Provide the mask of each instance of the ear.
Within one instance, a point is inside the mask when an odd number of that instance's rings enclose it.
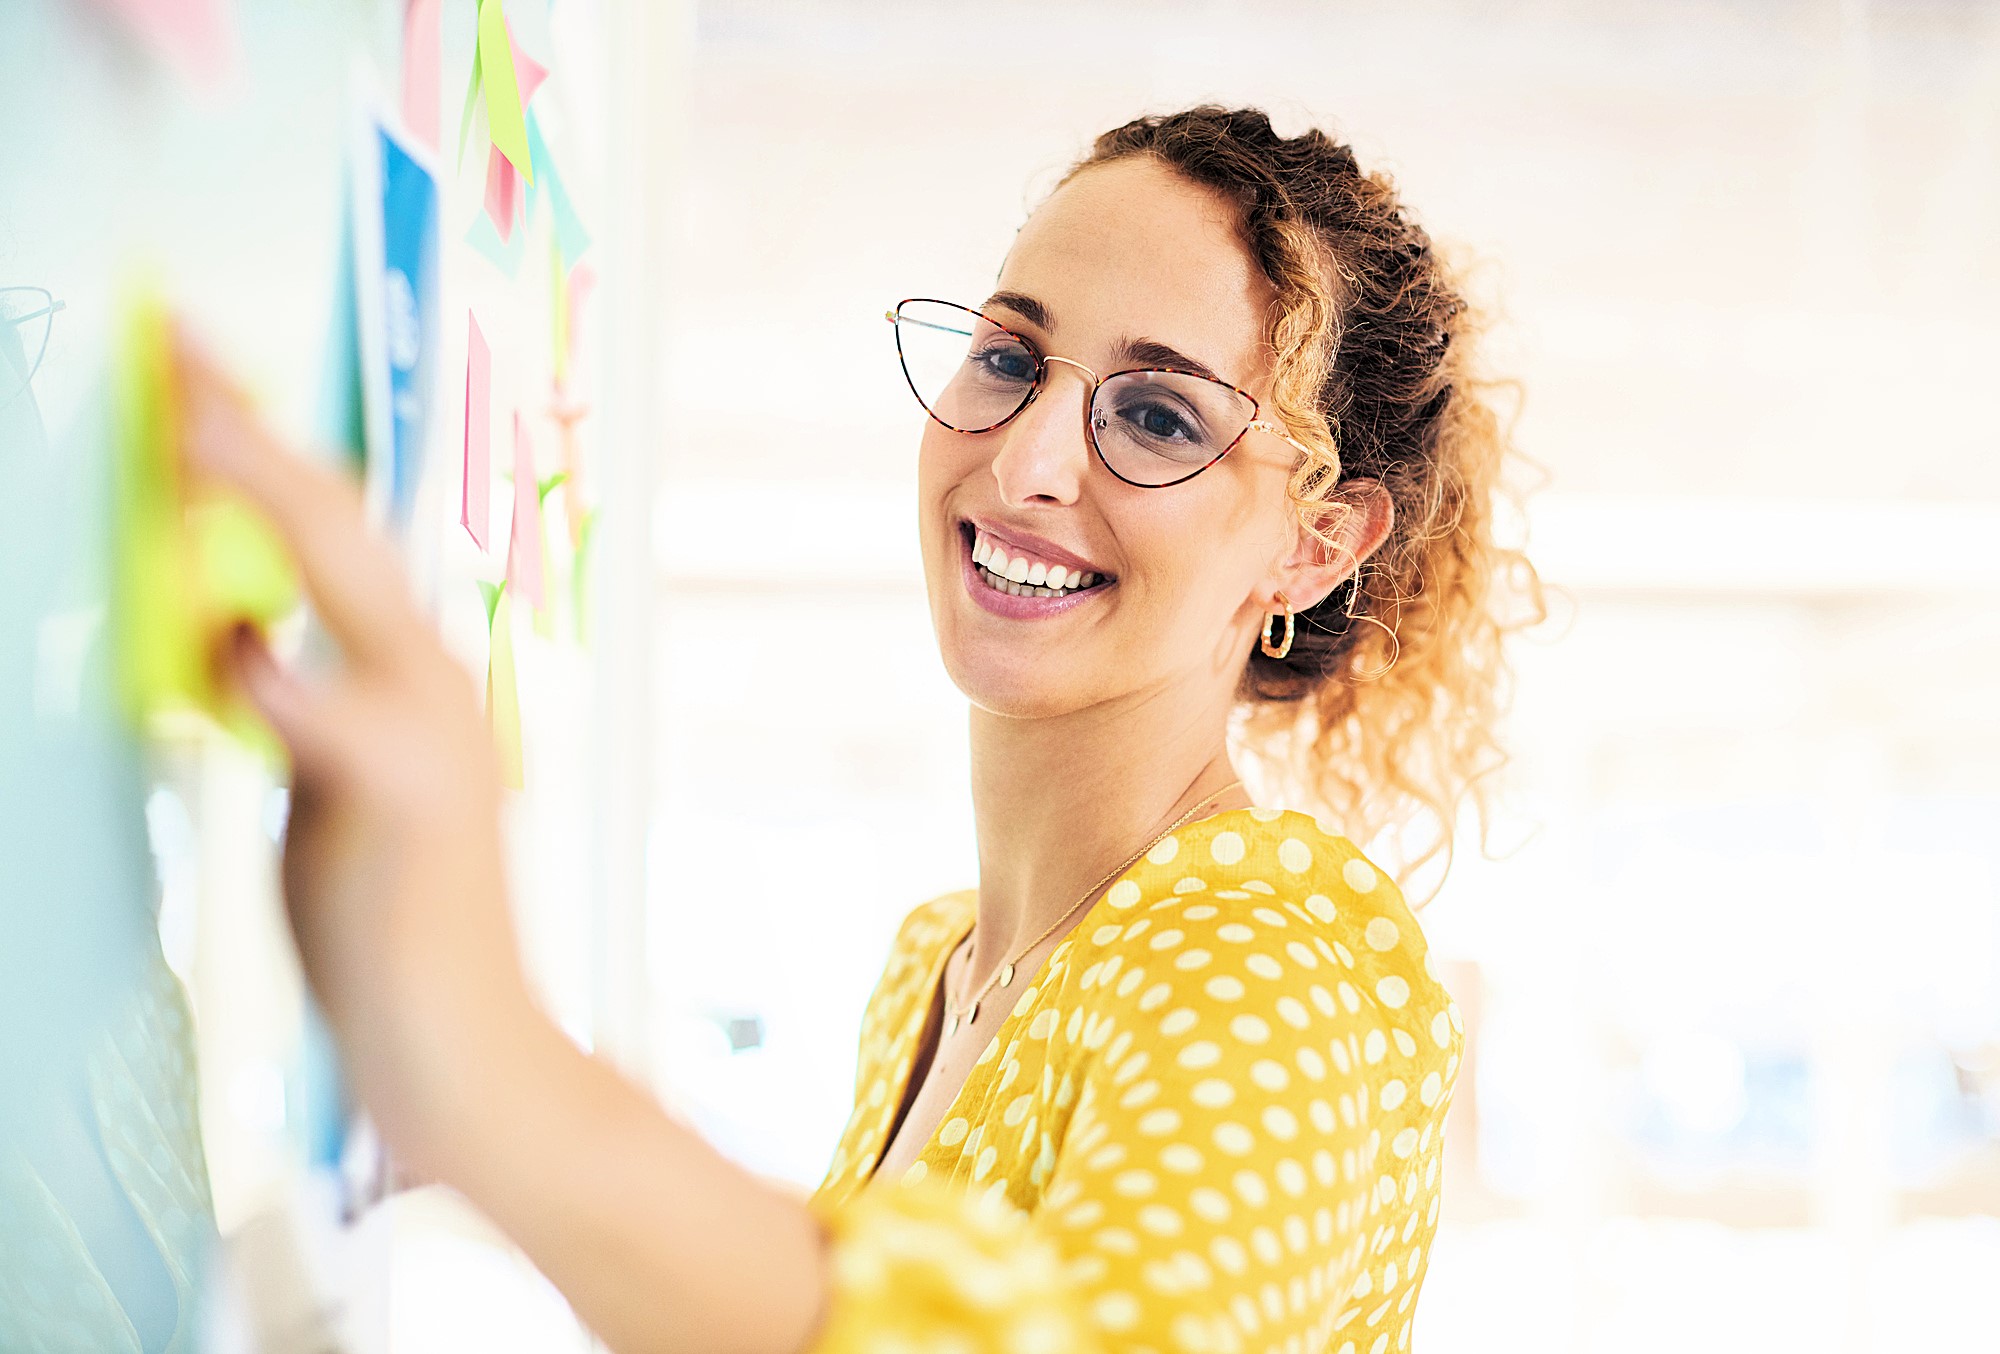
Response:
[[[1272,573],[1265,599],[1271,612],[1280,609],[1274,594],[1282,592],[1294,612],[1303,612],[1323,600],[1351,576],[1387,539],[1395,523],[1393,501],[1387,489],[1376,479],[1347,480],[1318,509],[1318,525],[1333,536],[1331,544],[1295,522],[1293,551]]]

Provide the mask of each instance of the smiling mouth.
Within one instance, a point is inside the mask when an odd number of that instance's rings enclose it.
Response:
[[[1080,570],[1046,562],[1026,553],[1002,545],[981,533],[969,522],[961,522],[960,533],[969,548],[978,579],[985,586],[1014,596],[1060,598],[1104,588],[1115,580],[1106,573]]]

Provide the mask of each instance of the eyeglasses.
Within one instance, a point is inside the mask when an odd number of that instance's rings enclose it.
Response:
[[[1280,436],[1303,454],[1311,451],[1275,424],[1258,419],[1258,402],[1243,390],[1203,374],[1161,366],[1122,370],[1103,377],[1073,359],[1039,354],[1028,340],[972,309],[932,298],[905,299],[884,315],[893,325],[902,366],[913,393],[933,420],[955,431],[981,434],[1001,427],[1030,405],[1047,384],[1050,364],[1060,362],[1080,369],[1093,383],[1087,404],[1086,437],[1101,462],[1116,478],[1139,487],[1165,487],[1187,481],[1218,462],[1253,428]]]
[[[11,331],[10,336],[18,345],[18,360],[13,352],[0,351],[8,359],[0,363],[0,407],[5,407],[24,392],[39,368],[47,349],[54,315],[65,308],[65,303],[56,299],[47,290],[36,287],[0,287],[0,329]]]

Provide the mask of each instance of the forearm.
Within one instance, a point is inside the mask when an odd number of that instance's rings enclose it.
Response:
[[[548,1020],[530,1009],[482,1029],[464,1104],[425,1131],[438,1177],[459,1190],[511,1237],[566,1296],[581,1318],[619,1354],[654,1350],[709,1354],[798,1354],[809,1342],[821,1313],[826,1282],[820,1229],[805,1207],[730,1161],[606,1064],[583,1054]]]

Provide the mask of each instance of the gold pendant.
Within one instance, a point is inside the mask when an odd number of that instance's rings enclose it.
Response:
[[[1010,985],[1012,977],[1014,976],[1014,964],[1008,963],[1003,969],[999,984],[1004,987]]]
[[[975,1001],[970,1008],[966,1015],[966,1019],[968,1024],[976,1021],[979,1006],[979,1002]]]

